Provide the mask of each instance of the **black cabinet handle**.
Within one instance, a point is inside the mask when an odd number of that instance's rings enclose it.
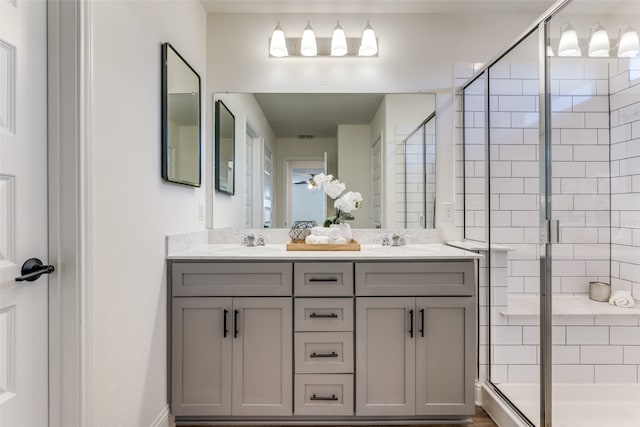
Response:
[[[409,334],[412,339],[414,336],[414,310],[410,308],[409,313],[410,321]]]
[[[225,309],[223,311],[223,337],[226,338],[228,334],[228,327],[227,323],[228,311],[229,310]]]
[[[328,354],[324,353],[320,353],[320,354],[314,352],[309,356],[312,358],[335,358],[339,355],[332,351],[332,352]]]
[[[311,313],[309,317],[312,318],[338,318],[338,316],[336,313],[324,314]]]
[[[238,334],[239,334],[238,323],[239,310],[234,310],[234,338],[237,338]]]
[[[334,277],[332,278],[311,278],[310,277],[309,282],[337,282],[338,280],[338,279]]]
[[[425,315],[425,311],[424,309],[420,309],[421,319],[421,330],[420,328],[421,337],[424,337],[424,333]]]
[[[313,394],[310,398],[310,400],[315,401],[338,401],[339,399],[334,395],[333,395],[330,397],[315,396],[317,395],[315,394]]]

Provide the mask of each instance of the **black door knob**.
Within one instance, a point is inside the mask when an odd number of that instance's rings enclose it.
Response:
[[[44,265],[40,259],[36,258],[31,258],[26,260],[22,266],[21,271],[22,276],[15,278],[15,282],[29,281],[29,282],[37,280],[43,274],[49,274],[55,271],[55,267],[51,265]]]

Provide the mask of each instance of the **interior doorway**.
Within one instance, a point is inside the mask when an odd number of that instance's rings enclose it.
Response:
[[[313,160],[290,160],[286,161],[286,188],[287,214],[285,226],[290,227],[296,221],[308,221],[313,220],[318,224],[322,224],[326,215],[326,198],[323,191],[315,189],[311,189],[308,183],[311,178],[317,174],[325,172],[325,163],[323,159],[315,159]]]

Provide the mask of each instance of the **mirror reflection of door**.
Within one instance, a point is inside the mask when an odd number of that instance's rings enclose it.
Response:
[[[315,189],[310,189],[308,183],[309,179],[315,175],[325,171],[325,163],[323,159],[316,160],[305,160],[287,161],[287,193],[286,197],[287,201],[287,221],[285,226],[289,227],[296,221],[308,221],[313,220],[318,224],[322,224],[326,216],[326,196],[322,190]]]
[[[245,178],[245,228],[253,228],[253,202],[252,204],[253,191],[253,135],[248,129],[245,138],[245,168],[244,172]]]
[[[272,152],[268,146],[264,144],[263,171],[263,192],[262,196],[263,200],[262,202],[263,214],[262,220],[264,228],[271,228],[272,202]]]

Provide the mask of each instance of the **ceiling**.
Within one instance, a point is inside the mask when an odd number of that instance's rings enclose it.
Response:
[[[316,138],[336,138],[338,124],[370,124],[384,97],[384,94],[336,94],[318,93],[314,94],[286,93],[262,93],[254,95],[277,138],[297,138],[301,135],[310,135]]]
[[[208,12],[221,13],[457,13],[526,12],[541,13],[552,4],[554,0],[201,0]]]

